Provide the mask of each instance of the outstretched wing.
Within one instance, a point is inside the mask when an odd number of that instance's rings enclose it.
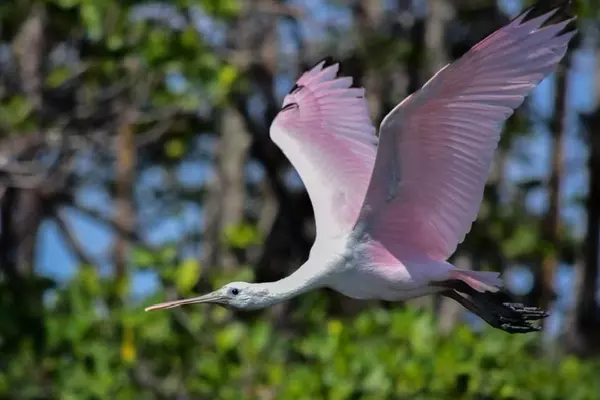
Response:
[[[406,99],[388,114],[381,124],[379,145],[375,167],[360,218],[368,222],[371,235],[390,246],[411,248],[436,259],[445,260],[452,254],[468,232],[478,212],[494,152],[498,143],[502,124],[540,81],[550,74],[564,55],[575,30],[563,7],[547,13],[541,12],[542,2],[524,13],[476,45],[460,59],[442,69],[417,92]]]
[[[375,160],[377,139],[368,111],[363,88],[351,88],[352,77],[338,77],[339,64],[327,66],[323,61],[301,76],[292,90],[284,99],[283,106],[271,125],[270,133],[273,140],[282,150],[298,172],[308,192],[313,206],[316,223],[317,235],[333,236],[349,232],[356,222],[367,188]]]

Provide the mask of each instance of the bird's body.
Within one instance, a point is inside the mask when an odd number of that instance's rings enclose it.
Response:
[[[317,281],[321,286],[328,287],[354,299],[379,299],[389,301],[401,301],[434,293],[443,289],[428,285],[431,281],[450,279],[450,270],[456,268],[448,263],[428,259],[417,254],[395,255],[379,243],[358,229],[351,234],[334,239],[315,242],[308,261],[297,271],[298,277],[305,277],[307,282]],[[312,268],[318,264],[319,268]]]
[[[539,3],[479,43],[458,60],[444,67],[420,89],[395,107],[384,119],[376,136],[362,88],[352,88],[352,78],[339,76],[339,65],[322,62],[301,76],[284,100],[282,108],[271,126],[271,137],[297,170],[307,190],[314,208],[317,236],[307,261],[294,273],[280,281],[257,284],[234,282],[206,296],[158,304],[148,309],[168,308],[190,303],[211,302],[246,309],[262,308],[316,288],[328,287],[352,298],[397,301],[438,293],[454,299],[496,327],[511,332],[526,332],[537,329],[529,322],[547,316],[543,311],[514,303],[500,290],[502,282],[497,272],[459,270],[447,261],[468,232],[477,216],[494,152],[498,144],[502,124],[540,81],[550,74],[563,56],[575,31],[563,6],[550,11],[543,9],[548,3]]]

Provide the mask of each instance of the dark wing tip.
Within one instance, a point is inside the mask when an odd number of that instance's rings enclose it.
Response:
[[[293,87],[292,87],[288,93],[289,94],[293,94],[295,93],[304,87],[305,86],[299,85],[296,82]]]
[[[326,68],[330,66],[335,64],[336,62],[332,56],[327,56],[322,59],[318,61],[315,65],[317,65],[321,63],[325,63],[323,65],[323,68]],[[341,67],[341,62],[340,65]]]
[[[307,70],[311,70],[318,66],[322,63],[321,69],[325,69],[329,67],[338,64],[338,69],[335,78],[339,78],[343,76],[353,76],[350,73],[350,68],[347,72],[344,64],[342,61],[331,56],[326,56],[313,64],[313,65],[305,69]],[[301,85],[295,84],[287,94],[292,94],[298,91],[304,87]],[[356,77],[353,77],[352,84],[350,87],[355,88],[361,87]],[[356,63],[349,62],[348,65],[352,65]],[[362,98],[363,96],[358,97]]]
[[[305,69],[310,70],[314,69],[317,65],[323,64],[321,68],[324,69],[337,63],[340,67],[335,77],[340,77],[340,72],[342,68],[342,63],[338,61],[334,60],[333,56],[327,56],[315,63],[311,66]],[[290,90],[287,94],[294,94],[304,87],[296,83]]]
[[[342,74],[343,67],[344,67],[341,61],[334,58],[334,57],[330,56],[326,56],[314,64],[312,68],[311,69],[318,65],[322,63],[322,69],[324,69],[336,64],[340,65],[339,66],[338,71],[336,75],[336,77],[340,77]]]
[[[572,19],[557,35],[557,36],[561,36],[568,33],[572,32],[576,32],[578,30],[577,27],[577,23],[575,19]]]
[[[571,10],[572,0],[538,0],[537,2],[523,11],[517,18],[524,16],[521,22],[526,22],[533,19],[552,12],[552,15],[542,26],[552,25],[575,17]]]

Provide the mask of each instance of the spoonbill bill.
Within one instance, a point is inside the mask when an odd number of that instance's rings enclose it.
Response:
[[[568,1],[550,10],[544,0],[533,6],[477,44],[458,60],[443,67],[419,90],[400,103],[382,120],[378,137],[369,115],[364,88],[352,88],[353,78],[338,76],[339,64],[322,61],[301,76],[285,98],[281,109],[271,125],[270,135],[299,173],[312,202],[316,223],[316,238],[307,261],[292,274],[276,282],[258,283],[234,282],[204,296],[156,304],[145,311],[198,303],[212,303],[245,310],[264,308],[314,289],[328,287],[354,299],[379,299],[387,301],[402,301],[436,293],[452,298],[494,327],[512,333],[524,333],[541,329],[535,322],[547,316],[546,311],[511,301],[499,273],[459,269],[447,261],[465,237],[477,216],[494,152],[498,144],[502,125],[535,87],[551,73],[565,54],[570,40],[576,33],[574,18],[567,13]]]

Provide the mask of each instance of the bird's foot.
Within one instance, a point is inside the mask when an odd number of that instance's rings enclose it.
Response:
[[[533,322],[546,318],[549,314],[545,311],[536,307],[529,307],[519,303],[504,302],[500,305],[496,305],[493,307],[485,307],[488,311],[481,317],[492,326],[510,333],[526,333],[541,330],[541,326]]]
[[[502,304],[514,312],[518,313],[522,316],[530,320],[537,320],[545,318],[549,316],[547,312],[537,307],[525,306],[521,303],[514,303],[506,302]]]
[[[524,306],[522,303],[512,302],[509,293],[502,291],[477,291],[461,280],[450,280],[437,283],[437,285],[450,289],[442,293],[460,303],[470,311],[482,318],[488,324],[495,328],[503,330],[509,333],[527,333],[541,330],[541,326],[534,322],[547,317],[549,314],[545,311],[537,307]]]

